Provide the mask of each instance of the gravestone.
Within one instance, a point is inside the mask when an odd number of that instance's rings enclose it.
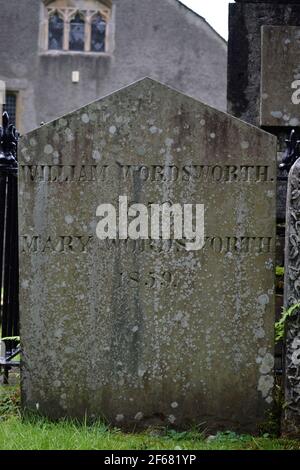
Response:
[[[23,356],[22,375],[23,406],[54,418],[63,416],[101,418],[124,429],[144,428],[150,425],[167,425],[182,429],[197,424],[206,429],[228,429],[255,431],[272,403],[273,371],[276,138],[150,79],[145,79],[34,131],[22,139],[20,154],[20,295]],[[200,250],[187,250],[187,239],[126,239],[120,230],[118,240],[100,240],[96,232],[100,220],[97,213],[100,204],[111,204],[119,212],[119,196],[127,198],[128,206],[138,203],[148,208],[153,204],[203,204],[205,209],[205,244]]]
[[[261,91],[261,126],[293,126],[291,127],[300,126],[300,68],[299,64],[300,58],[300,27],[292,26],[262,26],[262,68]]]
[[[286,309],[292,308],[300,303],[300,254],[299,250],[300,244],[300,192],[299,188],[300,180],[300,159],[298,159],[291,169],[289,175],[287,199],[286,228],[285,263],[284,304]],[[284,378],[285,398],[285,405],[283,411],[283,425],[282,427],[284,434],[300,438],[300,409],[299,405],[300,399],[300,309],[296,308],[291,311],[292,315],[287,319],[285,337],[285,374]]]

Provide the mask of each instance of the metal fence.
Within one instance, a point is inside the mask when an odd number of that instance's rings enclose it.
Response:
[[[2,118],[2,126],[0,126],[0,281],[1,297],[0,320],[0,338],[10,338],[19,336],[19,305],[18,296],[19,270],[18,247],[18,179],[17,147],[19,135],[14,126],[10,124],[7,112],[4,112]],[[18,345],[18,341],[9,339],[1,342],[0,363],[0,368],[4,367],[4,382],[7,382],[8,376],[8,372],[11,367],[19,365],[18,361],[13,360],[19,352]]]

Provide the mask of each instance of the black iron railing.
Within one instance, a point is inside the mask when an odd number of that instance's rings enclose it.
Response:
[[[9,116],[5,111],[2,118],[2,126],[0,126],[0,282],[1,296],[0,319],[0,338],[10,338],[19,336],[19,309],[18,294],[19,272],[18,243],[18,179],[17,147],[19,135],[14,126],[9,123]],[[18,362],[13,360],[19,352],[18,347],[18,341],[10,339],[3,341],[1,346],[0,363],[0,368],[4,367],[4,381],[7,381],[9,369],[13,366],[18,365]]]

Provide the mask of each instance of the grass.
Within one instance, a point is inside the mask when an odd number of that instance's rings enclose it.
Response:
[[[57,422],[52,422],[42,417],[34,416],[22,418],[20,414],[19,403],[19,389],[15,387],[0,386],[0,450],[164,450],[300,450],[300,441],[294,441],[285,439],[273,438],[267,435],[260,437],[255,437],[248,435],[238,435],[232,432],[219,433],[212,437],[207,438],[196,430],[188,432],[177,432],[173,430],[152,430],[139,434],[125,434],[116,428],[111,428],[100,422],[91,425],[78,423],[70,420],[64,420]]]

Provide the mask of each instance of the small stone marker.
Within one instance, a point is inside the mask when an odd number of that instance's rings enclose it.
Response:
[[[284,304],[286,309],[300,303],[300,214],[300,159],[298,159],[291,169],[289,174],[287,200],[286,227],[285,268],[285,281]],[[288,435],[300,438],[300,334],[300,309],[296,309],[288,320],[286,326],[285,349],[285,401],[283,421],[283,432]]]
[[[197,423],[206,429],[256,430],[271,405],[273,381],[274,292],[276,142],[274,137],[152,80],[145,79],[28,134],[22,141],[20,152],[20,184],[21,320],[23,355],[22,380],[23,406],[55,418],[63,416],[102,418],[115,425],[130,430],[155,425],[166,425],[186,429]],[[100,240],[95,233],[100,219],[95,215],[100,204],[111,204],[118,209],[119,196],[128,198],[129,208],[133,204],[205,204],[205,246],[197,251],[187,251],[186,240],[134,240],[130,239]]]
[[[293,127],[300,126],[300,27],[284,26],[262,26],[262,74],[261,97],[261,126],[289,126]]]

